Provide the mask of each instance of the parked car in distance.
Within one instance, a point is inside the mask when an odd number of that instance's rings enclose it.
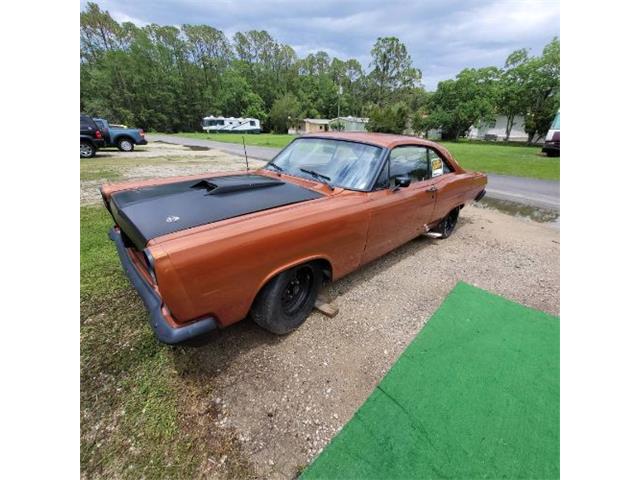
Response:
[[[239,321],[250,315],[257,324],[276,334],[286,334],[302,324],[311,311],[323,282],[336,280],[422,234],[446,239],[453,232],[461,208],[484,195],[487,175],[464,170],[443,146],[420,138],[373,133],[338,132],[297,137],[264,167],[254,171],[209,174],[102,185],[100,194],[116,225],[109,231],[125,271],[150,312],[151,325],[160,341],[172,344]]]
[[[102,131],[105,137],[106,146],[111,147],[117,147],[119,150],[127,152],[133,151],[135,145],[145,145],[148,143],[145,137],[144,131],[141,129],[129,128],[121,128],[121,126],[112,125],[111,126],[107,120],[99,118],[92,119],[96,122]]]
[[[544,144],[542,150],[543,153],[550,157],[558,157],[560,154],[560,111],[558,111],[546,136]]]
[[[80,114],[80,158],[89,158],[94,157],[97,150],[105,145],[104,137],[96,122],[94,122],[92,118],[86,115]]]

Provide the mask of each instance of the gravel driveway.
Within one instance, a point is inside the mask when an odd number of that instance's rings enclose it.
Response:
[[[241,445],[238,453],[247,458],[259,478],[291,478],[318,454],[337,431],[346,423],[458,281],[464,281],[523,304],[554,314],[559,314],[559,231],[557,227],[508,215],[489,208],[470,206],[462,210],[458,227],[452,237],[442,241],[420,238],[413,241],[330,286],[326,292],[341,312],[332,319],[314,312],[303,326],[288,336],[276,337],[245,321],[193,343],[175,348],[175,367],[186,382],[216,393],[202,400],[203,404],[215,404],[219,413],[214,426],[231,430]],[[123,161],[121,167],[110,157],[104,157],[105,169],[118,179],[185,173],[243,167],[243,159],[214,151],[181,151],[179,160],[165,148],[150,144],[147,151],[156,151],[156,156]],[[216,477],[224,467],[225,459],[209,459],[202,474]],[[100,180],[94,178],[97,166],[82,184],[81,191],[95,189]],[[91,203],[100,199],[86,193],[82,202]]]

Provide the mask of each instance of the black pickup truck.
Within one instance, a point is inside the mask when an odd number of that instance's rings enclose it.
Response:
[[[92,118],[86,115],[80,114],[80,158],[89,158],[93,157],[98,149],[104,146],[105,142],[104,137],[102,133]]]

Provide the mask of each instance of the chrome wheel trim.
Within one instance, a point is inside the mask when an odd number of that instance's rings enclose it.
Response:
[[[85,143],[81,143],[80,146],[80,155],[85,158],[90,157],[93,152],[93,150],[89,144]]]

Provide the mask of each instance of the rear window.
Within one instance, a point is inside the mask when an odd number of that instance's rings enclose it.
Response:
[[[86,116],[81,115],[80,118],[80,127],[83,128],[95,128],[95,124],[91,118]]]

